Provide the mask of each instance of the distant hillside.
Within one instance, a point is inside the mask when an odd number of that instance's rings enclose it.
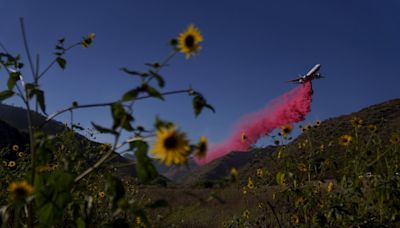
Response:
[[[345,134],[351,134],[353,130],[350,121],[352,117],[357,116],[363,120],[364,127],[359,132],[360,136],[367,134],[366,126],[373,124],[378,126],[378,134],[388,142],[391,134],[396,131],[400,132],[400,99],[394,99],[359,110],[350,114],[328,119],[322,122],[320,128],[313,128],[306,134],[304,133],[300,135],[286,146],[286,152],[287,156],[285,159],[308,156],[298,149],[298,144],[310,139],[314,145],[320,146],[322,143],[325,147],[324,154],[314,158],[317,161],[323,161],[328,157],[333,157],[333,162],[337,164],[337,169],[327,172],[328,176],[323,178],[331,178],[337,175],[340,171],[340,162],[344,154],[344,149],[338,145],[338,138]],[[239,177],[241,182],[246,182],[249,176],[254,176],[256,168],[260,167],[267,168],[272,174],[282,169],[283,163],[278,163],[271,157],[276,155],[276,147],[268,146],[269,147],[251,150],[250,152],[234,152],[205,165],[186,172],[186,176],[181,182],[185,184],[192,185],[203,183],[207,181],[215,181],[219,179],[227,177],[231,168],[234,167],[239,170]]]
[[[27,114],[25,109],[4,104],[0,104],[0,148],[10,146],[16,144],[23,148],[29,144]],[[117,173],[120,175],[136,177],[136,170],[131,161],[115,153],[115,157],[110,161],[116,168]],[[43,131],[49,134],[55,134],[60,133],[68,129],[65,125],[57,121],[53,120],[50,121],[44,126]],[[101,144],[90,140],[78,133],[75,133],[75,137],[84,145],[92,147],[96,147]],[[32,111],[32,121],[34,126],[40,126],[45,121],[46,117],[38,113]],[[91,164],[95,161],[88,161],[88,164]]]
[[[201,185],[207,182],[220,180],[229,177],[231,168],[235,168],[239,170],[249,164],[253,164],[255,160],[260,159],[264,159],[272,155],[275,150],[275,146],[269,146],[262,149],[255,149],[250,152],[233,152],[227,155],[213,161],[203,166],[199,166],[195,168],[184,177],[180,182],[186,185]]]

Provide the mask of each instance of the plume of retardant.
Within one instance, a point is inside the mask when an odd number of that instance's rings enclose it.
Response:
[[[312,87],[311,82],[307,82],[282,95],[270,102],[262,109],[257,112],[246,115],[235,125],[233,133],[224,141],[215,145],[211,145],[206,157],[199,159],[195,158],[196,163],[202,165],[210,162],[216,159],[234,151],[241,151],[246,152],[252,144],[256,143],[258,139],[262,137],[283,125],[292,124],[304,120],[306,115],[310,112],[310,109],[312,97]],[[246,140],[242,140],[242,133],[246,136]]]

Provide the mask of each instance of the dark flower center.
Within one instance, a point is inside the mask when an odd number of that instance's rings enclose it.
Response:
[[[185,40],[185,46],[191,48],[194,46],[194,42],[195,40],[193,36],[192,35],[188,35]]]
[[[164,147],[168,149],[173,149],[177,147],[178,143],[178,141],[175,136],[172,135],[172,136],[167,137],[164,141]]]
[[[15,192],[16,196],[21,197],[25,197],[27,194],[27,192],[25,188],[19,187],[15,189]]]
[[[199,147],[199,151],[202,153],[205,153],[207,149],[207,147],[206,143],[200,143]]]

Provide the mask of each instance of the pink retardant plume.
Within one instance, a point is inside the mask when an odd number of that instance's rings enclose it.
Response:
[[[245,116],[235,125],[233,133],[224,141],[215,145],[211,145],[206,157],[202,159],[194,158],[197,164],[203,165],[234,151],[240,151],[244,152],[248,151],[250,146],[255,143],[262,137],[271,132],[275,129],[287,124],[291,125],[292,124],[304,120],[306,115],[310,112],[310,109],[312,97],[312,87],[311,82],[307,82],[282,95],[266,105],[266,107],[259,111]],[[246,139],[242,141],[242,132],[246,137]]]

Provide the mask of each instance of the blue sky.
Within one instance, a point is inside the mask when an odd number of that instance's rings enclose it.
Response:
[[[155,115],[159,114],[162,118],[174,121],[194,140],[203,134],[212,142],[218,142],[228,136],[234,123],[243,115],[263,108],[269,101],[294,87],[284,82],[306,72],[316,63],[322,64],[321,73],[328,78],[314,82],[313,108],[306,121],[313,121],[350,113],[372,104],[399,97],[400,71],[399,65],[400,53],[400,2],[395,0],[377,1],[364,0],[354,1],[287,0],[283,1],[180,1],[176,0],[162,1],[140,1],[128,0],[108,1],[0,0],[1,7],[0,20],[0,41],[13,53],[23,53],[18,17],[24,17],[32,54],[39,54],[42,70],[51,59],[56,39],[65,37],[67,43],[76,41],[92,31],[96,34],[95,42],[90,49],[76,48],[67,55],[67,69],[63,71],[55,67],[44,77],[41,84],[45,91],[49,114],[69,105],[75,100],[82,104],[117,100],[125,91],[135,87],[136,81],[118,70],[122,67],[144,71],[143,63],[160,60],[169,53],[168,39],[175,37],[191,23],[199,27],[204,37],[201,54],[187,61],[182,54],[176,56],[168,67],[161,71],[167,82],[165,91],[186,88],[190,85],[203,93],[216,110],[216,114],[206,112],[198,118],[194,118],[190,98],[184,95],[169,97],[166,102],[156,101],[138,102],[134,109],[137,122],[151,127]],[[75,112],[75,119],[86,127],[90,127],[90,121],[105,125],[111,125],[110,112],[106,107]],[[5,89],[6,75],[0,72],[0,83]],[[21,104],[17,99],[9,99],[6,103]],[[108,136],[99,136],[98,141],[111,140]],[[68,114],[57,119],[61,121],[69,120]]]

